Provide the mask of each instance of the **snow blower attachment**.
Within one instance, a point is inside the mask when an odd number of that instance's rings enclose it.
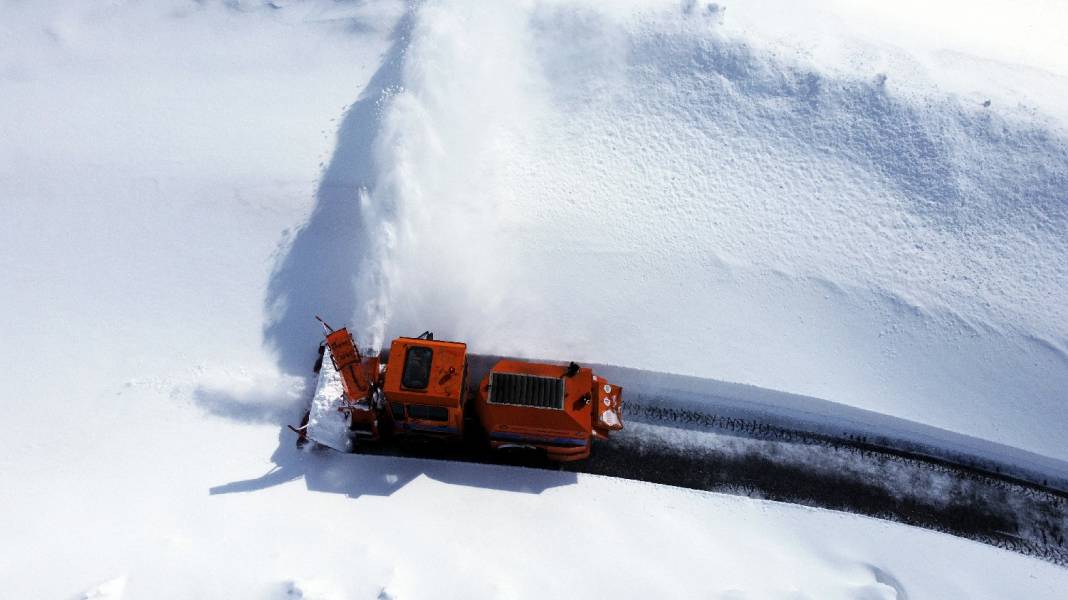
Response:
[[[297,430],[301,443],[309,439],[340,451],[351,451],[354,437],[365,437],[376,440],[381,437],[378,415],[383,405],[379,382],[381,368],[379,357],[362,357],[347,329],[334,330],[324,321],[316,316],[326,331],[325,340],[320,350],[318,383],[304,422]]]
[[[378,358],[362,356],[347,329],[334,330],[319,318],[327,332],[320,350],[318,383],[302,427],[293,429],[300,435],[299,444],[309,440],[342,451],[352,451],[359,441],[377,441],[392,437],[414,436],[453,440],[463,439],[465,422],[476,423],[486,445],[493,449],[524,448],[542,451],[549,460],[564,462],[588,458],[593,438],[607,438],[609,432],[623,428],[621,388],[595,376],[591,370],[575,364],[536,363],[505,359],[496,363],[474,391],[469,389],[467,347],[463,343],[435,340],[429,331],[415,338],[399,337],[391,343],[388,364]]]

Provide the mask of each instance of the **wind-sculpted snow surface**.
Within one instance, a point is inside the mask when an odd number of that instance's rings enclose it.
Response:
[[[831,65],[732,26],[731,12],[716,5],[667,2],[642,4],[553,1],[485,4],[460,0],[425,3],[418,9],[398,88],[386,96],[375,150],[376,184],[363,198],[363,217],[375,246],[359,287],[372,342],[429,328],[492,353],[568,357],[754,384],[853,405],[1062,459],[1068,458],[1061,425],[1068,417],[1068,147],[1063,115],[1025,96],[1013,105],[982,101],[983,89],[964,94],[939,86],[914,56],[886,49],[876,60],[853,54]],[[1000,77],[1002,66],[977,60],[972,68]]]

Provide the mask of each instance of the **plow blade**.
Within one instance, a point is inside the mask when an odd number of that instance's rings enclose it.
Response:
[[[341,409],[346,405],[343,383],[340,375],[335,368],[328,348],[324,348],[324,354],[316,388],[309,409],[307,424],[304,430],[305,438],[342,452],[350,452],[354,449],[350,434],[348,414]]]

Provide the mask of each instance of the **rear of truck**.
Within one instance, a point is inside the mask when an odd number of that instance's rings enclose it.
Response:
[[[610,431],[622,429],[622,389],[606,382],[594,375],[591,369],[579,367],[573,363],[566,365],[527,362],[507,359],[498,362],[480,384],[475,402],[475,409],[490,446],[494,449],[527,448],[543,451],[548,459],[560,462],[582,460],[589,456],[593,437],[605,438]]]

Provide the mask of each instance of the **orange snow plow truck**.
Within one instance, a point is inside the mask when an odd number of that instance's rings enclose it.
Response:
[[[622,429],[622,388],[597,377],[590,369],[574,364],[554,364],[505,359],[498,361],[473,390],[468,383],[469,364],[466,343],[435,340],[429,331],[416,338],[400,337],[392,341],[387,362],[376,356],[362,356],[346,328],[334,330],[319,318],[327,332],[325,342],[320,346],[319,379],[307,414],[297,431],[300,444],[308,440],[343,451],[350,451],[361,441],[377,441],[400,436],[426,436],[448,440],[459,440],[477,434],[464,428],[475,428],[483,443],[492,449],[525,448],[542,451],[549,460],[561,462],[588,458],[593,438],[606,438],[611,431]]]

